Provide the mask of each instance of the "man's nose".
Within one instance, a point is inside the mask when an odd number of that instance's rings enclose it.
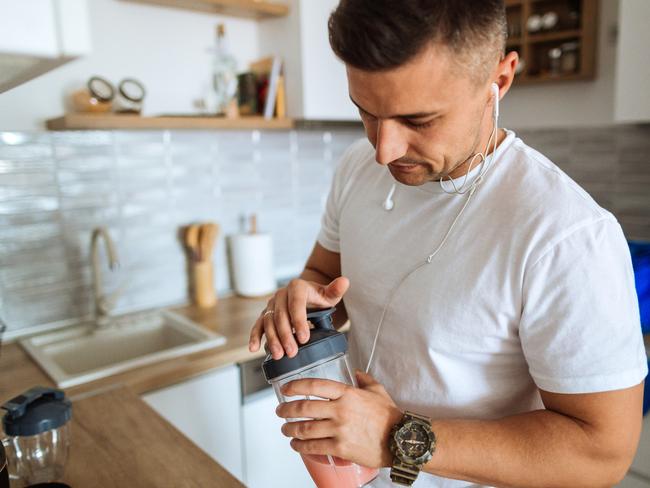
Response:
[[[376,160],[379,164],[386,165],[406,155],[408,147],[408,143],[402,132],[402,128],[399,123],[393,120],[378,121],[377,129],[376,154]]]

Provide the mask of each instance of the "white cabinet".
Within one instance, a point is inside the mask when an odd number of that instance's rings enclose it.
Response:
[[[287,112],[290,117],[311,120],[360,120],[357,109],[349,99],[346,74],[344,65],[334,54],[329,46],[327,23],[330,15],[340,0],[290,0],[290,15],[279,19],[266,20],[259,25],[260,54],[265,55],[280,55],[285,63],[285,74],[287,89]]]
[[[650,65],[647,61],[647,48],[650,44],[650,32],[646,26],[650,17],[650,2],[646,0],[621,0],[619,6],[619,37],[617,50],[615,92],[615,120],[619,122],[635,122],[650,121],[650,92],[648,88],[650,81]]]
[[[246,484],[248,488],[311,488],[315,486],[299,454],[290,447],[290,438],[283,435],[280,429],[284,421],[275,414],[277,399],[272,389],[267,388],[250,396],[243,406],[243,417],[245,456]]]
[[[188,381],[146,394],[142,398],[155,410],[238,479],[244,483],[242,460],[241,419],[241,396],[239,370],[237,365],[224,367]]]
[[[90,51],[90,34],[88,13],[86,0],[0,0],[0,93],[9,89]]]

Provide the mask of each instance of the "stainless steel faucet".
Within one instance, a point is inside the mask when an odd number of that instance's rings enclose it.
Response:
[[[109,268],[114,271],[119,265],[115,246],[106,227],[100,227],[93,230],[91,240],[91,252],[95,316],[97,325],[105,325],[108,321],[109,314],[114,307],[117,300],[117,293],[110,296],[106,296],[103,291],[102,286],[98,247],[99,238],[102,237],[105,244],[105,248],[109,259]]]

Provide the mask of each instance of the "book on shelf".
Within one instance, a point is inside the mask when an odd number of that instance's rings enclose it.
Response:
[[[261,96],[258,102],[258,112],[262,114],[267,119],[271,119],[275,116],[281,118],[286,116],[286,91],[283,70],[283,66],[282,59],[278,56],[268,56],[250,64],[250,70],[256,77],[258,84],[258,92]]]

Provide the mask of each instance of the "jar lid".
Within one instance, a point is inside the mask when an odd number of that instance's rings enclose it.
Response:
[[[108,102],[112,100],[115,94],[115,90],[112,84],[107,80],[98,76],[94,76],[89,79],[87,83],[87,87],[92,96],[103,102]]]
[[[36,435],[59,427],[67,423],[72,418],[72,409],[71,402],[66,398],[63,391],[52,388],[37,386],[3,404],[1,408],[7,411],[3,418],[3,427],[6,434],[10,436],[25,436]]]
[[[348,347],[345,335],[334,328],[331,316],[336,309],[333,307],[325,310],[307,310],[307,320],[313,324],[314,328],[310,330],[310,337],[307,343],[299,344],[298,351],[294,358],[289,358],[286,354],[278,360],[273,359],[272,354],[267,354],[262,366],[265,378],[270,382],[277,378],[296,371],[338,354],[347,352]]]
[[[121,95],[126,99],[132,102],[136,103],[140,102],[144,99],[146,92],[143,84],[137,80],[132,78],[128,78],[121,81],[118,88]]]

